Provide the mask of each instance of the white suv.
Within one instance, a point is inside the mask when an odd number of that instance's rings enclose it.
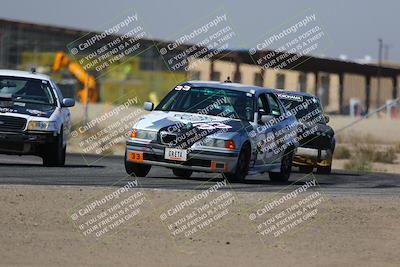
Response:
[[[0,154],[23,155],[36,155],[42,157],[44,166],[63,166],[65,162],[66,144],[71,125],[71,116],[68,108],[75,105],[74,99],[64,98],[56,85],[48,76],[31,72],[8,70],[0,70]]]

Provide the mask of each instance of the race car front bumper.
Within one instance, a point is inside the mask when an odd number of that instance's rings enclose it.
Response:
[[[332,161],[332,154],[331,150],[322,150],[311,148],[309,148],[299,147],[296,153],[293,158],[292,162],[294,166],[327,166],[331,165]]]
[[[165,159],[165,146],[157,144],[144,144],[128,141],[126,149],[126,161],[143,164],[171,168],[184,169],[201,172],[232,172],[235,170],[238,158],[239,151],[235,150],[231,150],[205,149],[188,151],[187,157],[187,161],[180,161]],[[130,153],[140,153],[142,156],[138,159],[133,159],[130,157]]]

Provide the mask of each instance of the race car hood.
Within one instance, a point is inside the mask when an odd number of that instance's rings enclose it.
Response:
[[[180,140],[171,145],[176,146],[184,144],[183,146],[190,146],[208,136],[214,135],[215,136],[230,138],[234,135],[244,131],[246,127],[250,125],[248,122],[244,122],[240,120],[215,116],[177,112],[154,111],[149,114],[141,118],[133,127],[137,129],[156,131],[160,133],[160,141],[163,143],[169,143],[167,139]]]
[[[240,120],[208,115],[197,114],[193,114],[180,112],[174,112],[154,111],[149,114],[142,117],[134,126],[133,128],[150,130],[154,131],[158,131],[162,129],[168,129],[168,131],[173,132],[179,131],[180,129],[196,127],[199,128],[205,128],[212,124],[209,123],[218,123],[219,127],[223,127],[226,126],[226,132],[234,132],[240,130],[243,126],[244,123]]]
[[[51,114],[52,115],[56,108],[55,106],[41,105],[24,105],[26,106],[19,105],[15,105],[15,103],[13,107],[4,107],[0,106],[0,114],[8,113],[11,114],[20,114],[35,117],[50,118]]]

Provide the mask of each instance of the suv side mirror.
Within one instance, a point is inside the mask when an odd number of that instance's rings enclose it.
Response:
[[[324,119],[327,124],[330,120],[330,117],[329,116],[324,114]]]
[[[261,122],[266,123],[275,118],[273,115],[262,115],[261,118]]]
[[[71,98],[64,98],[62,101],[62,105],[60,106],[65,107],[71,107],[75,106],[75,100]]]
[[[144,107],[143,105],[144,110],[148,111],[152,111],[154,108],[154,104],[151,102],[146,102],[148,101],[144,102]]]

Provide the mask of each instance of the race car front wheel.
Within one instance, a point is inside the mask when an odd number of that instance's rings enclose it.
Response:
[[[148,165],[130,162],[126,160],[125,161],[125,169],[128,175],[135,177],[144,177],[149,173],[151,169],[151,165]]]
[[[59,166],[64,166],[65,164],[66,152],[66,146],[63,145],[63,133],[61,130],[61,132],[57,137],[54,143],[46,145],[43,148],[42,157],[44,166],[54,167]]]
[[[280,172],[270,172],[269,175],[271,181],[274,182],[287,182],[289,179],[291,172],[292,162],[293,152],[285,152],[285,153],[281,159],[281,163]]]
[[[238,157],[237,166],[236,164],[235,172],[233,173],[226,173],[224,174],[228,181],[231,182],[244,182],[245,178],[246,177],[248,173],[251,154],[251,149],[249,144],[245,143],[242,148]]]
[[[172,170],[174,175],[181,178],[190,178],[193,172],[194,171],[182,169],[174,169]]]

